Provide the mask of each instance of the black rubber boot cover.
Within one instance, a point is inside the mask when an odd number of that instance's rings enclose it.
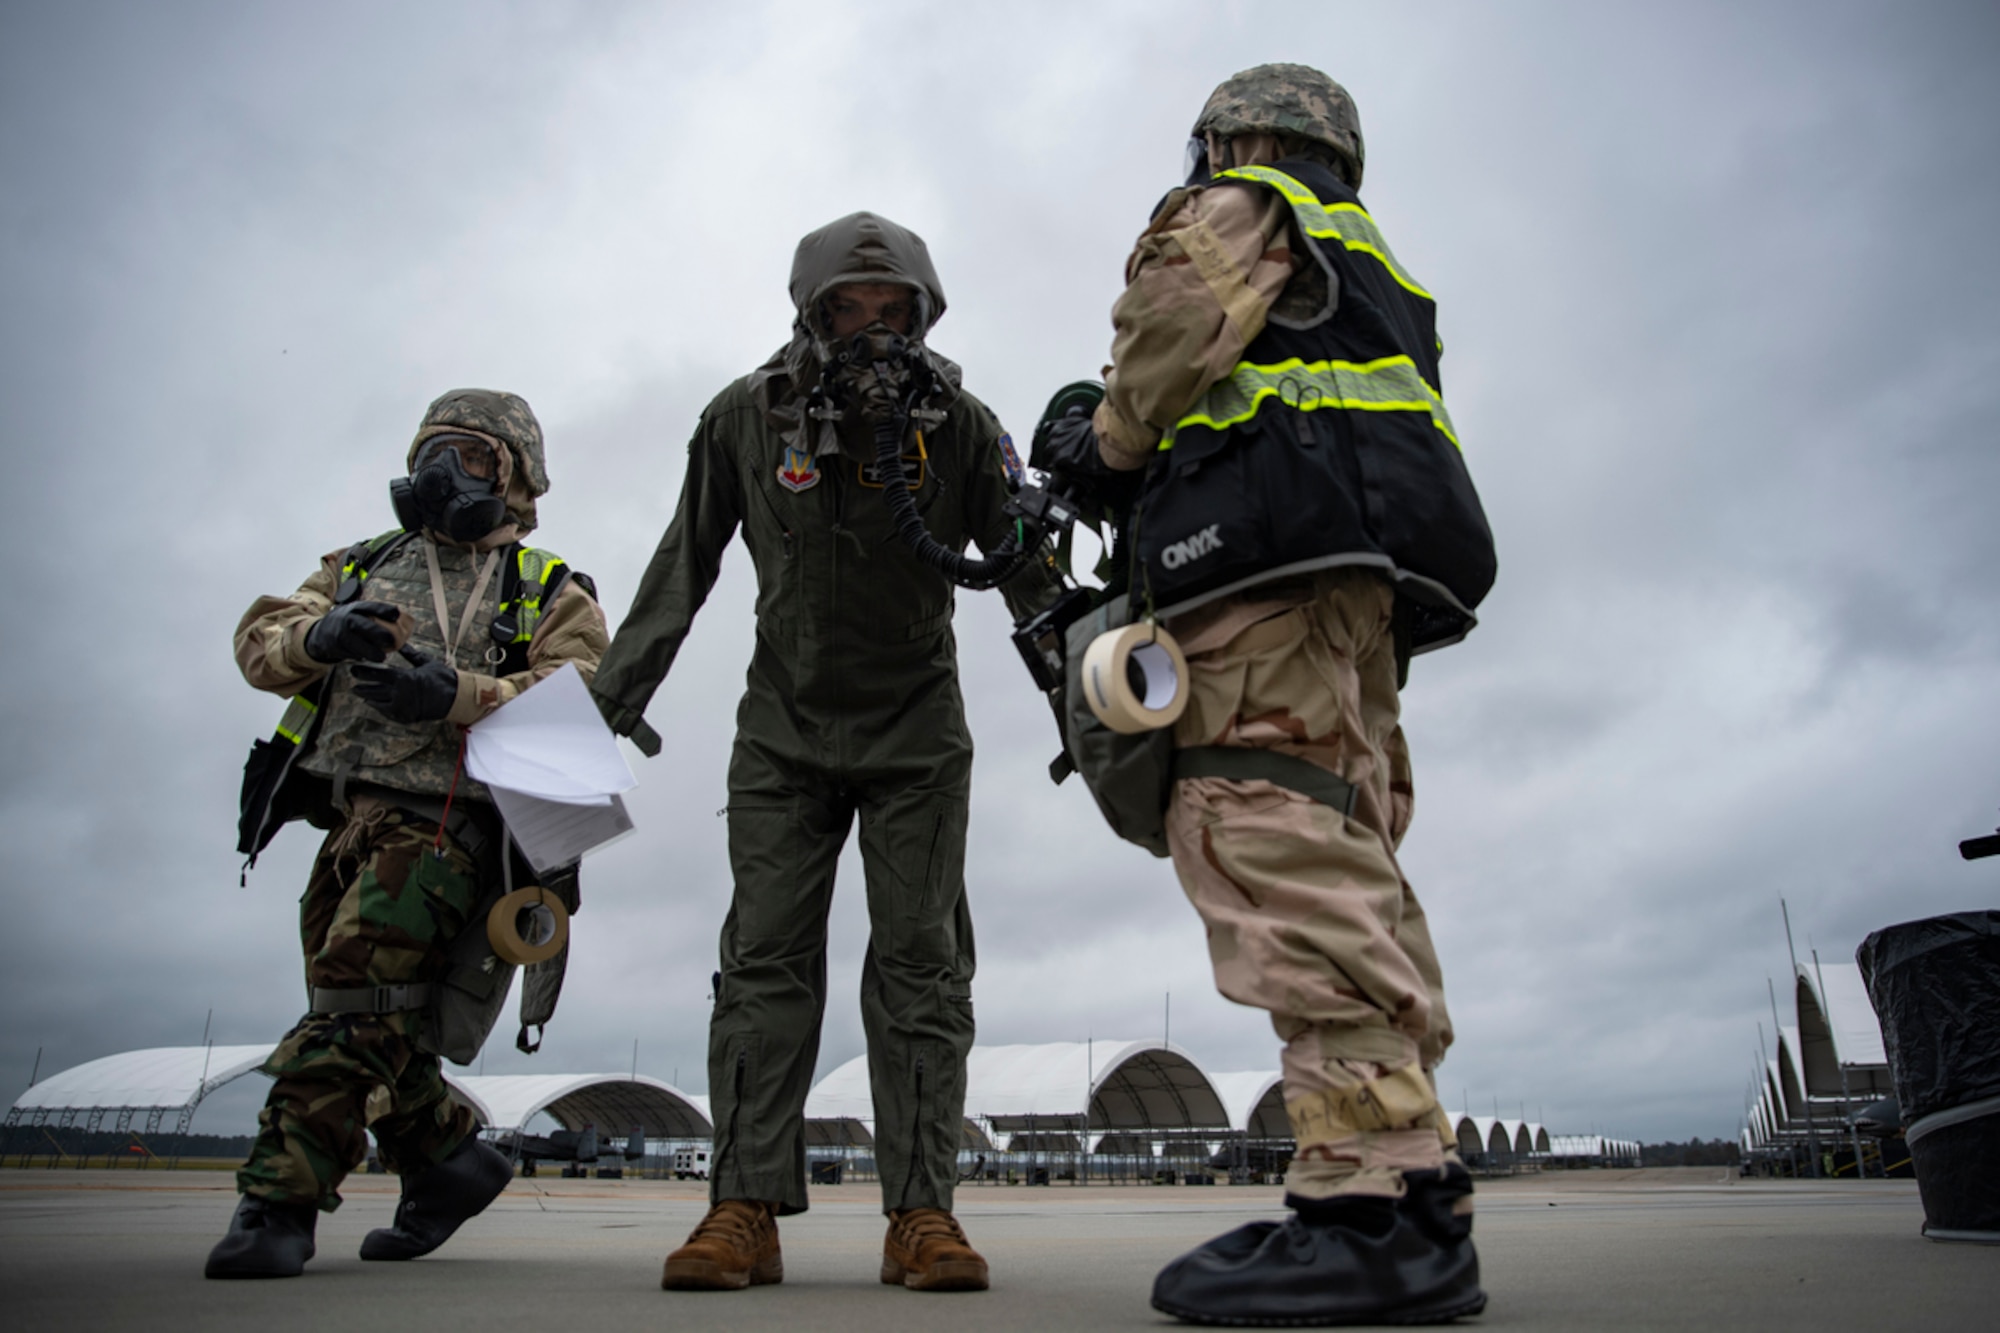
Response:
[[[254,1278],[299,1276],[316,1251],[314,1237],[318,1209],[311,1205],[282,1204],[247,1195],[242,1197],[225,1236],[211,1250],[204,1269],[206,1278]]]
[[[1409,1173],[1410,1194],[1398,1201],[1352,1197],[1319,1201],[1292,1200],[1300,1206],[1286,1222],[1257,1222],[1217,1238],[1170,1263],[1155,1280],[1153,1307],[1189,1322],[1239,1326],[1297,1326],[1441,1323],[1485,1308],[1468,1218],[1451,1214],[1453,1202],[1471,1190],[1462,1165],[1438,1171]]]
[[[504,1189],[513,1176],[513,1164],[506,1156],[475,1138],[468,1139],[438,1164],[403,1178],[402,1195],[392,1227],[371,1230],[359,1248],[362,1260],[408,1260],[430,1253],[444,1243],[463,1222],[483,1211]]]

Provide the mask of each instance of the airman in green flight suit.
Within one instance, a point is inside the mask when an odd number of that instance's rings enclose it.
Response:
[[[898,540],[861,412],[828,410],[829,369],[854,335],[908,338],[942,387],[904,442],[903,467],[926,528],[945,548],[994,550],[1014,525],[1002,509],[1021,475],[1018,457],[991,410],[959,387],[959,368],[922,344],[946,303],[924,241],[897,224],[864,211],[832,222],[800,242],[789,286],[798,313],[791,342],[760,369],[728,386],[706,409],[691,442],[680,503],[593,684],[613,730],[648,739],[642,715],[715,581],[724,548],[740,530],[758,576],[756,639],[728,777],[728,838],[735,893],[723,927],[708,1059],[715,1141],[711,1214],[666,1265],[666,1287],[734,1288],[782,1277],[774,1217],[806,1209],[804,1115],[826,999],[826,926],[837,858],[858,816],[871,931],[860,990],[875,1108],[876,1154],[890,1223],[882,1279],[921,1290],[983,1289],[987,1268],[950,1215],[974,1022],[970,987],[976,959],[963,875],[972,751],[957,679],[953,585]],[[1000,589],[1016,614],[1051,601],[1056,588],[1044,562],[1031,561]]]

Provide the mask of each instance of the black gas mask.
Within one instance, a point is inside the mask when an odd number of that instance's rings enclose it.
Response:
[[[492,448],[484,441],[465,436],[438,436],[426,441],[417,455],[410,476],[390,481],[391,498],[398,520],[407,531],[432,530],[458,542],[474,542],[497,528],[506,520],[506,505],[495,478],[476,477],[466,470],[455,443],[462,442]]]
[[[918,342],[877,320],[832,347],[832,354],[824,368],[821,395],[836,405],[853,406],[869,424],[885,422],[917,405],[936,386],[934,374],[922,355]]]

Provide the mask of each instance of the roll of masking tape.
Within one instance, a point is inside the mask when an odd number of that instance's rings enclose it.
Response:
[[[1189,695],[1187,666],[1182,650],[1170,634],[1152,623],[1131,624],[1098,636],[1086,650],[1081,678],[1090,710],[1107,728],[1122,734],[1135,734],[1172,725],[1185,709]]]
[[[552,957],[566,947],[568,931],[567,913],[559,897],[540,886],[528,886],[506,894],[489,912],[487,927],[489,943],[498,957],[508,963],[518,965],[537,963]]]

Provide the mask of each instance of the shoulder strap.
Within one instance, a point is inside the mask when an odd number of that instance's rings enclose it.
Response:
[[[336,605],[346,604],[359,598],[371,569],[379,565],[383,559],[409,541],[416,534],[397,529],[354,545],[343,556],[340,583],[334,599]],[[333,673],[329,672],[289,701],[277,727],[274,739],[289,742],[294,749],[303,746],[317,720],[317,713],[331,684]]]
[[[515,543],[509,547],[504,560],[499,604],[490,629],[491,639],[505,654],[496,674],[512,674],[527,668],[527,648],[542,615],[574,573],[564,560],[551,551]],[[595,597],[595,588],[585,575],[574,574],[581,585]]]
[[[400,528],[351,546],[342,561],[341,580],[334,599],[336,605],[348,604],[360,596],[370,571],[389,555],[414,538],[416,534]]]

